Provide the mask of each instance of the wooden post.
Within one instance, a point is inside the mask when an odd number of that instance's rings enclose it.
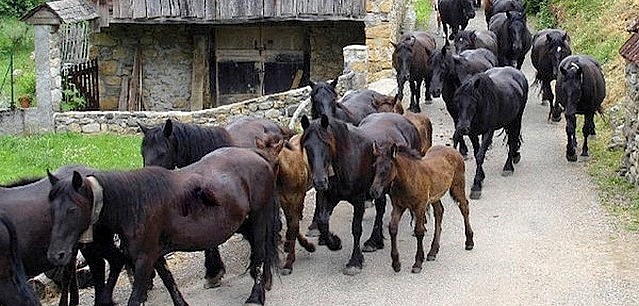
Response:
[[[208,33],[195,33],[193,36],[193,50],[191,94],[190,109],[191,111],[202,110],[205,105],[210,105],[209,74],[209,37]]]

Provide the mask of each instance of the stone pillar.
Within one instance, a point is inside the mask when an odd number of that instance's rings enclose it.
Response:
[[[364,89],[367,87],[368,73],[368,47],[365,45],[350,45],[343,48],[344,68],[343,74],[353,73],[353,76],[349,78],[349,82],[346,85],[346,90],[360,89]]]
[[[60,68],[60,55],[58,25],[34,25],[35,41],[36,81],[36,89],[37,109],[35,113],[29,114],[25,121],[25,129],[27,133],[38,133],[54,131],[54,122],[53,117],[54,113],[60,109],[60,102],[62,98]]]

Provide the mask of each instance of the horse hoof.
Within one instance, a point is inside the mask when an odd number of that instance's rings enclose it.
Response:
[[[366,209],[374,207],[374,205],[372,201],[366,201],[364,202],[365,206],[364,204],[365,209]]]
[[[329,242],[326,243],[326,245],[330,251],[335,251],[341,250],[342,247],[340,238],[336,236],[333,236],[333,239]]]
[[[374,252],[378,250],[379,249],[383,249],[383,247],[381,247],[374,245],[371,243],[369,244],[365,243],[362,249],[362,252]]]
[[[413,267],[411,271],[411,272],[415,274],[420,273],[421,273],[422,269],[421,267]]]
[[[281,275],[290,275],[292,272],[292,268],[282,268],[280,272]]]
[[[551,117],[551,121],[556,123],[561,121],[561,116],[557,117],[553,117],[555,116]]]
[[[512,170],[503,170],[502,172],[502,176],[505,177],[512,176],[514,171]]]
[[[576,162],[577,160],[577,156],[576,154],[574,155],[567,155],[566,157],[569,162]]]
[[[398,263],[393,263],[392,266],[393,269],[396,273],[401,271],[401,263],[397,262]]]
[[[223,270],[216,273],[218,274],[213,277],[208,278],[205,278],[204,288],[206,289],[215,288],[221,286],[221,281],[224,275],[225,275],[225,271]]]
[[[544,106],[548,105],[549,101],[547,100],[542,100],[540,104],[543,106]]]
[[[474,245],[472,244],[468,244],[465,246],[465,250],[472,250],[474,247]]]
[[[304,246],[305,250],[311,253],[315,252],[316,250],[316,248],[314,244],[310,243],[309,244]]]
[[[436,255],[427,255],[426,260],[427,261],[435,261],[436,257]]]
[[[343,274],[350,276],[353,276],[358,274],[361,272],[362,268],[357,267],[353,266],[349,267],[347,267],[343,270]]]
[[[481,195],[481,190],[477,191],[471,190],[470,197],[469,195],[470,199],[474,199],[475,200],[480,199]]]
[[[514,164],[518,164],[520,162],[521,158],[521,154],[517,153],[516,154],[513,158],[513,162]]]
[[[306,237],[319,237],[320,235],[320,233],[318,229],[316,228],[312,228],[314,229],[308,229],[306,233]]]

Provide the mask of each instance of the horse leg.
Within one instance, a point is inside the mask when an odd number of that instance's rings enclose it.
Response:
[[[416,82],[412,80],[409,82],[411,93],[411,99],[409,107],[409,111],[416,113],[421,111],[419,109],[418,101],[418,99],[416,103],[416,97],[418,96],[419,92],[419,87],[416,87]]]
[[[516,68],[519,70],[521,70],[521,68],[525,59],[525,54],[524,54],[518,58],[517,61]]]
[[[205,277],[204,288],[206,289],[219,287],[221,285],[221,281],[226,272],[225,268],[225,264],[223,262],[217,246],[212,246],[204,251],[205,257],[205,270],[206,268]]]
[[[376,213],[373,230],[372,230],[370,238],[364,243],[363,252],[373,252],[380,249],[384,249],[384,245],[383,228],[383,218],[385,211],[386,203],[386,197],[384,194],[381,198],[375,199],[375,203]]]
[[[391,214],[391,219],[389,225],[389,234],[391,238],[391,251],[392,267],[395,272],[399,272],[401,269],[401,264],[399,258],[399,254],[397,246],[397,241],[398,225],[405,210],[406,209],[400,206],[399,207],[399,203],[393,203],[393,208]]]
[[[416,112],[421,112],[420,104],[421,96],[422,77],[418,78],[414,81],[415,83],[415,106]]]
[[[482,135],[482,144],[475,157],[476,163],[476,173],[474,179],[473,185],[471,188],[470,199],[478,199],[481,197],[482,183],[485,177],[485,174],[483,168],[483,164],[486,152],[492,140],[493,135],[495,131],[491,131],[486,133]]]
[[[365,208],[364,205],[366,204],[362,201],[357,201],[359,202],[353,203],[354,211],[354,216],[352,222],[353,248],[352,255],[343,272],[347,275],[355,275],[362,271],[363,264],[364,259],[362,252],[360,248],[360,242],[362,231],[362,221]]]
[[[332,199],[328,200],[324,192],[316,192],[316,210],[319,210],[318,218],[317,222],[320,233],[319,242],[317,242],[321,245],[326,245],[331,251],[336,251],[341,249],[341,241],[339,237],[330,232],[329,226],[330,216],[333,208],[337,205],[338,201]]]
[[[582,132],[584,140],[584,144],[583,142],[581,157],[586,158],[589,156],[588,151],[589,151],[588,144],[588,139],[589,135],[594,135],[595,124],[594,123],[594,115],[595,114],[591,113],[589,114],[585,114],[584,117],[584,123],[582,128]]]
[[[508,145],[508,152],[507,159],[503,168],[502,172],[502,176],[510,176],[514,173],[514,168],[513,163],[518,163],[520,159],[520,154],[518,151],[520,146],[519,135],[520,128],[519,127],[520,122],[517,118],[516,120],[510,123],[506,128],[507,137]]]
[[[576,148],[577,145],[576,140],[575,132],[576,126],[576,117],[574,114],[572,115],[565,114],[566,124],[567,141],[566,152],[566,157],[569,162],[573,162],[577,161]]]
[[[464,220],[465,234],[466,239],[465,244],[465,250],[472,250],[474,246],[474,239],[473,241],[474,234],[469,219],[469,202],[466,197],[465,188],[465,176],[464,171],[462,166],[460,169],[455,175],[450,189],[450,195],[457,203]]]
[[[166,288],[169,292],[174,305],[189,305],[184,299],[175,282],[175,280],[172,274],[168,268],[165,258],[163,256],[159,256],[157,261],[155,262],[154,267],[161,279]]]
[[[425,260],[430,261],[434,261],[439,251],[440,245],[441,230],[442,230],[441,226],[443,217],[444,208],[440,199],[432,204],[434,211],[434,217],[435,223],[434,234],[430,249]]]
[[[320,236],[320,234],[317,221],[319,216],[320,212],[316,204],[313,217],[311,224],[308,226],[306,234],[307,237],[316,237]]]
[[[427,203],[422,204],[418,204],[416,209],[413,209],[415,217],[415,221],[414,234],[416,238],[417,242],[417,247],[415,256],[415,260],[411,272],[414,273],[420,273],[422,269],[422,265],[424,260],[424,253],[423,240],[425,233],[426,210],[425,209]]]
[[[253,278],[254,282],[250,295],[245,302],[245,304],[250,304],[263,305],[265,301],[265,291],[266,291],[264,271],[263,269],[266,256],[266,225],[267,227],[266,220],[262,217],[254,215],[250,215],[248,221],[250,228],[246,237],[249,242],[251,251],[249,267],[251,277]]]
[[[148,284],[153,279],[151,278],[153,271],[153,264],[161,256],[157,253],[153,255],[146,253],[148,254],[140,254],[136,257],[134,271],[134,279],[131,294],[128,301],[128,306],[137,306],[142,304],[146,299]]]
[[[111,298],[105,300],[104,296],[105,286],[104,282],[105,278],[105,266],[103,258],[99,254],[94,244],[89,244],[82,249],[82,253],[88,265],[90,270],[94,288],[95,295],[95,299],[94,301],[95,305],[114,305],[114,304]],[[114,269],[113,268],[110,262],[110,269]]]
[[[285,236],[284,250],[287,254],[286,261],[280,273],[284,275],[289,275],[292,271],[295,258],[295,243],[298,236],[299,230],[299,216],[298,209],[296,209],[296,206],[300,206],[288,202],[284,197],[280,197],[280,201],[282,209],[286,217],[287,229]]]
[[[75,255],[74,258],[70,260],[70,262],[63,267],[62,266],[61,288],[59,304],[57,305],[62,306],[73,305],[73,306],[78,305],[79,295],[78,297],[77,281],[75,277],[76,262]],[[70,295],[73,295],[71,286],[75,288],[75,296],[76,300],[74,305],[72,301],[69,301]],[[72,285],[72,282],[75,282],[75,286]],[[73,297],[70,298],[73,299]]]
[[[480,148],[479,138],[478,135],[469,135],[470,140],[473,147],[473,156],[476,156]]]
[[[432,104],[432,99],[430,91],[430,87],[432,79],[432,73],[431,69],[427,69],[426,74],[424,79],[425,93],[425,104]]]
[[[297,238],[299,243],[309,252],[315,252],[316,248],[315,245],[305,238],[300,231],[300,221],[302,220],[303,216],[304,202],[306,194],[306,187],[305,189],[299,193],[299,198],[295,202],[293,220],[291,225],[294,229],[294,230],[297,234]]]

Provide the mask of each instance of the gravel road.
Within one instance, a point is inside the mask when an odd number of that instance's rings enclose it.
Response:
[[[500,137],[496,137],[484,165],[486,173],[482,199],[470,201],[471,222],[475,233],[475,248],[471,251],[464,250],[463,222],[460,213],[448,195],[443,200],[445,208],[440,252],[435,262],[426,262],[420,275],[410,273],[416,246],[408,213],[404,215],[398,239],[403,270],[398,273],[392,272],[390,256],[390,241],[386,230],[386,248],[375,253],[365,253],[365,267],[358,276],[345,276],[341,271],[350,256],[352,244],[350,229],[352,209],[348,202],[339,204],[331,220],[331,228],[342,238],[344,248],[334,253],[322,246],[314,253],[308,253],[299,247],[293,274],[276,278],[273,290],[267,293],[267,304],[274,305],[545,305],[551,304],[590,305],[639,305],[639,242],[637,234],[626,232],[600,207],[597,188],[587,174],[586,163],[568,163],[564,157],[565,140],[564,123],[550,124],[546,121],[548,106],[541,106],[537,88],[531,88],[523,125],[522,158],[512,177],[500,177],[501,169],[506,157],[506,148]],[[241,305],[249,293],[252,281],[248,274],[244,274],[248,256],[247,242],[235,237],[221,248],[228,271],[221,288],[202,290],[203,263],[201,253],[177,253],[169,260],[171,268],[186,299],[192,305]],[[434,144],[449,144],[453,126],[442,100],[436,98],[433,104],[421,106],[434,122]],[[171,305],[170,298],[157,277],[146,305]],[[126,277],[122,276],[115,297],[117,302],[125,304],[130,290]],[[368,238],[374,219],[374,209],[367,209],[364,219],[364,238]],[[309,191],[303,228],[310,222],[314,204],[314,191]],[[390,92],[395,88],[393,80],[383,80],[372,88],[384,92]],[[472,184],[475,162],[471,158],[467,162],[467,192]],[[483,13],[479,11],[469,28],[485,28]],[[532,85],[534,70],[528,60],[522,69]],[[82,304],[91,304],[93,289],[82,291]],[[430,221],[425,243],[428,247],[433,229]],[[440,47],[443,40],[438,37]]]

